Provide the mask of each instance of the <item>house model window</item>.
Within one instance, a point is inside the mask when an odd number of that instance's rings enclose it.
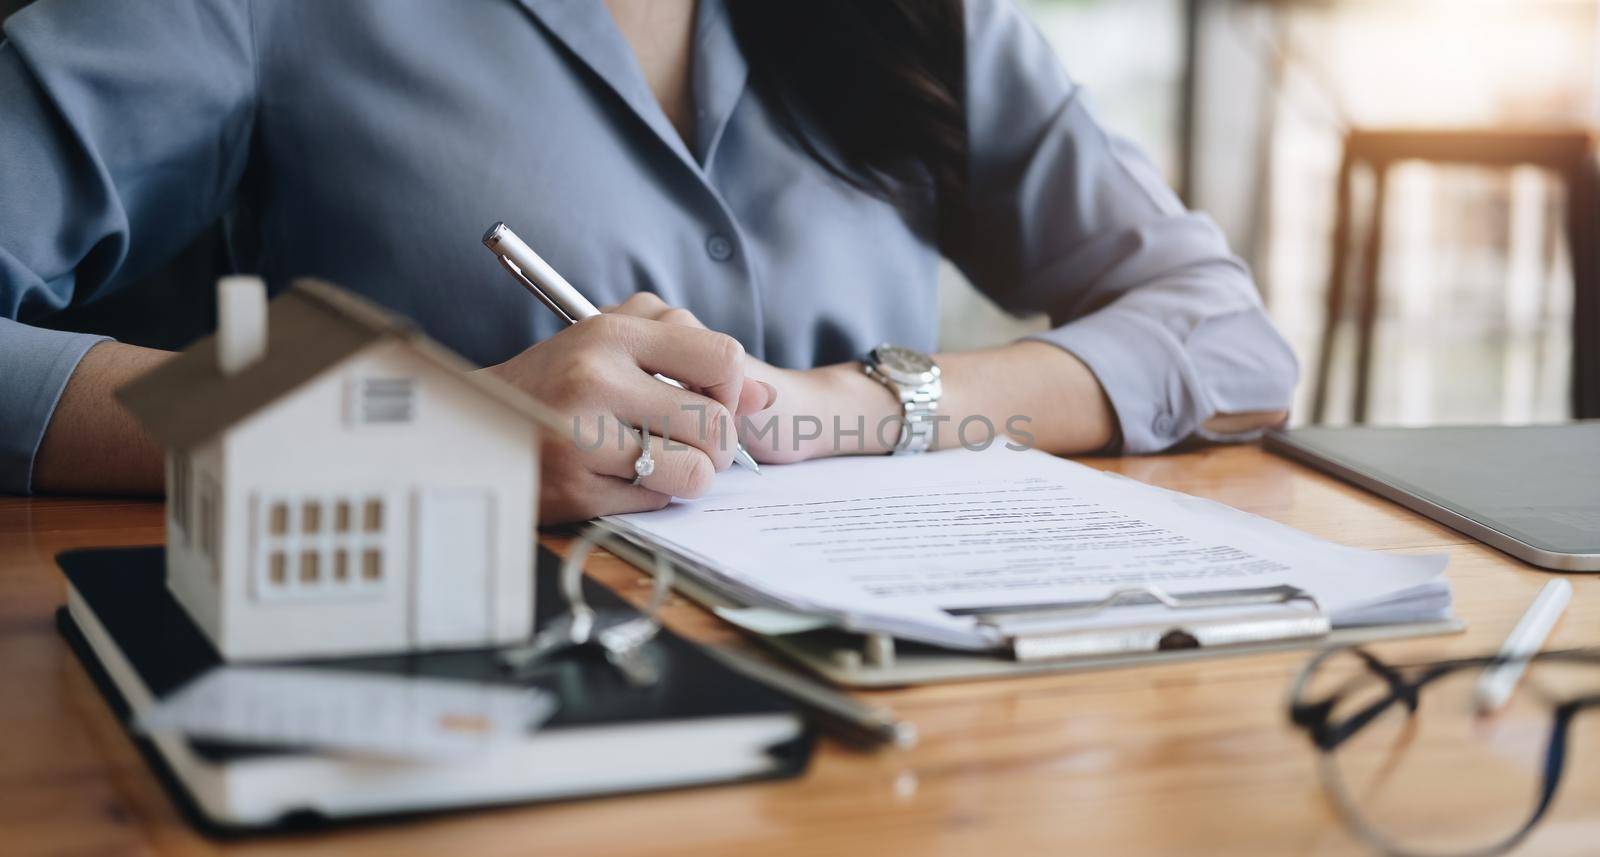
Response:
[[[415,382],[409,378],[360,378],[353,383],[350,410],[353,423],[357,425],[390,425],[411,423],[415,415]]]
[[[381,592],[386,579],[385,523],[387,499],[376,495],[338,496],[277,496],[263,496],[257,500],[257,529],[255,593],[262,601],[300,600],[369,595]]]
[[[219,552],[219,507],[220,489],[215,480],[209,476],[203,476],[200,481],[199,504],[199,522],[198,541],[201,554],[210,564],[214,582],[220,583],[220,574],[218,570]]]
[[[169,481],[169,501],[171,522],[176,525],[181,544],[191,545],[191,533],[193,529],[191,514],[192,470],[189,456],[184,453],[174,453],[170,456],[171,466],[171,473]]]

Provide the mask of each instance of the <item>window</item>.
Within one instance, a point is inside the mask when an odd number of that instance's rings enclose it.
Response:
[[[212,498],[203,493],[200,498],[199,513],[200,521],[199,544],[200,550],[203,556],[210,558],[214,556],[215,547],[214,540],[214,510],[212,504]]]
[[[269,601],[298,601],[371,595],[380,591],[385,583],[387,497],[364,494],[339,496],[313,495],[258,497],[255,502],[254,591],[257,598]]]
[[[350,405],[351,422],[357,425],[407,424],[413,421],[415,414],[415,381],[409,378],[361,378],[352,383],[353,396]]]
[[[213,582],[220,583],[220,515],[219,500],[220,490],[216,481],[209,476],[202,476],[200,480],[199,509],[199,528],[198,539],[201,553],[210,563]]]
[[[171,466],[169,475],[168,490],[169,515],[171,521],[176,527],[181,543],[187,546],[192,543],[191,534],[193,527],[191,516],[191,496],[192,470],[189,456],[185,453],[174,451],[170,455]]]

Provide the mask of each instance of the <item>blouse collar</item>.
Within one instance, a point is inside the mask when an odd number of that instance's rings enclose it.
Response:
[[[649,87],[632,51],[601,0],[516,0],[626,105],[649,129],[691,169],[701,175],[708,169],[725,126],[745,87],[748,69],[737,44],[723,0],[698,0],[691,62],[695,118],[695,151],[690,151],[665,114]]]

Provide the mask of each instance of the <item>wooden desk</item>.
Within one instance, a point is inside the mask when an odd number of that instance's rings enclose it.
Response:
[[[66,548],[159,543],[163,519],[157,503],[82,499],[2,499],[0,508],[0,851],[9,854],[350,854],[395,855],[763,854],[982,855],[1096,853],[1360,854],[1323,798],[1308,745],[1285,725],[1285,685],[1306,656],[1291,654],[1218,660],[1195,664],[917,688],[874,694],[919,726],[923,742],[912,752],[862,755],[825,741],[805,777],[791,781],[455,814],[330,833],[215,843],[198,835],[182,820],[52,626],[52,613],[64,596],[51,556]],[[1346,544],[1399,552],[1447,552],[1465,635],[1386,645],[1396,656],[1481,653],[1495,649],[1539,586],[1550,577],[1396,506],[1248,446],[1165,457],[1105,460],[1095,466],[1230,504]],[[1551,642],[1558,646],[1600,645],[1600,578],[1575,575],[1576,599]],[[1526,853],[1591,849],[1599,808],[1591,808],[1586,823],[1555,819],[1538,833]],[[708,637],[730,633],[695,606],[677,603],[669,623],[682,632]],[[626,593],[643,596],[637,573],[610,557],[596,560],[596,576]]]

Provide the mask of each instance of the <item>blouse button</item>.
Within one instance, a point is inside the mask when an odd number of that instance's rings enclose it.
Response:
[[[710,258],[718,262],[728,261],[733,256],[734,250],[732,242],[724,235],[720,233],[714,233],[706,240],[706,250]]]
[[[1174,426],[1174,421],[1171,415],[1166,413],[1162,413],[1157,415],[1153,422],[1153,428],[1155,433],[1160,437],[1164,438],[1172,433]]]

